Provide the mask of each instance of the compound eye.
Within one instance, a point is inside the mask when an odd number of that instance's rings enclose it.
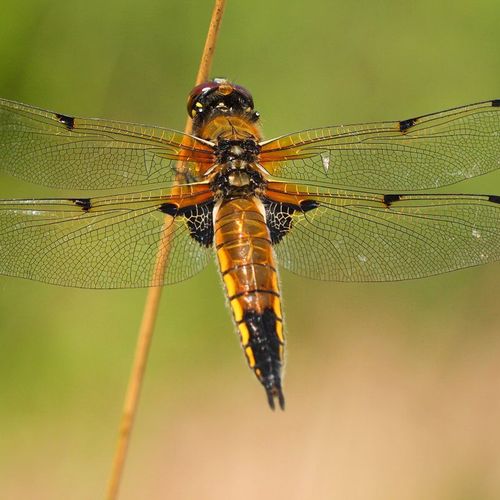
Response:
[[[205,82],[194,87],[191,91],[188,97],[187,105],[187,109],[189,116],[193,117],[199,112],[203,109],[203,98],[208,94],[218,89],[220,84],[214,81],[208,81],[210,82]]]
[[[193,88],[188,97],[187,106],[188,115],[193,118],[200,113],[204,111],[206,105],[213,101],[211,94],[217,95],[220,99],[219,105],[223,106],[243,108],[245,112],[250,113],[254,107],[253,99],[250,93],[244,87],[233,84],[222,78],[215,79],[201,84]]]
[[[250,109],[253,109],[254,107],[253,97],[247,89],[239,85],[233,85],[233,87],[234,91],[239,93],[243,98],[246,102]]]

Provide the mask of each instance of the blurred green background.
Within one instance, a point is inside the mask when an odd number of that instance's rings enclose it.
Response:
[[[247,369],[225,303],[215,265],[190,281],[165,289],[122,492],[122,499],[425,499],[500,499],[500,364],[499,263],[416,282],[363,285],[318,283],[282,273],[288,335],[287,412],[270,413],[261,387]],[[228,1],[212,75],[225,76],[251,89],[268,137],[309,127],[385,119],[399,119],[500,96],[500,6],[497,0],[438,2],[287,0]],[[0,276],[0,498],[5,499],[101,499],[116,439],[118,421],[146,291],[77,291]],[[3,0],[0,21],[0,96],[65,113],[148,123],[182,129],[185,121],[185,101],[195,76],[212,7],[211,1],[125,0],[75,2],[39,0]],[[45,195],[44,190],[3,177],[0,186],[0,197]],[[500,194],[500,176],[490,175],[455,189]]]

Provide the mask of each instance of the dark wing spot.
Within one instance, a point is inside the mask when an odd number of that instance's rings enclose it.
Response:
[[[488,197],[488,201],[498,204],[500,204],[500,196],[496,195],[491,195]]]
[[[383,201],[386,206],[389,207],[392,203],[400,200],[401,199],[401,195],[397,194],[385,194],[383,197]]]
[[[500,99],[494,99],[496,100],[492,100],[491,103],[493,107],[500,107]]]
[[[417,122],[417,119],[415,118],[409,118],[411,119],[404,120],[399,122],[399,126],[400,132],[404,133],[410,128]]]
[[[92,207],[91,200],[90,198],[77,198],[75,199],[69,199],[69,201],[71,201],[77,206],[81,208],[84,212],[88,212]]]
[[[61,114],[56,114],[56,117],[59,121],[60,122],[65,125],[68,130],[72,130],[74,127],[74,118],[72,117]]]

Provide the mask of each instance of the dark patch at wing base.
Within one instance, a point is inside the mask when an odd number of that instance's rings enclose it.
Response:
[[[168,203],[162,204],[158,209],[163,213],[173,217],[182,216],[186,218],[186,223],[188,227],[191,237],[197,241],[201,246],[209,248],[213,243],[214,234],[213,221],[213,214],[214,202],[210,201],[202,204],[185,207],[179,209],[176,204]]]
[[[316,208],[320,206],[319,202],[315,200],[303,200],[300,204],[300,211],[304,212],[304,213]]]
[[[283,237],[289,232],[292,226],[292,214],[300,207],[289,204],[283,203],[268,202],[270,203],[264,204],[266,212],[266,223],[270,233],[272,245],[280,242]]]
[[[170,203],[163,203],[159,208],[160,211],[165,214],[174,217],[178,214],[178,210],[179,210],[176,204]]]
[[[500,99],[496,99],[491,101],[492,107],[500,107]]]
[[[493,203],[500,204],[500,196],[496,195],[490,195],[487,200]]]
[[[307,212],[319,206],[318,202],[314,200],[304,200],[298,205],[276,202],[269,200],[264,200],[264,205],[266,212],[266,223],[270,232],[271,240],[272,244],[276,244],[280,242],[285,235],[291,230],[293,221],[292,215],[297,211],[303,212]]]

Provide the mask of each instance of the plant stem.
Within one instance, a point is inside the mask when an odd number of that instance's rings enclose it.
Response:
[[[136,414],[148,355],[158,311],[161,294],[163,287],[159,286],[149,288],[139,332],[120,424],[118,440],[114,456],[106,494],[106,500],[117,500],[119,488],[123,476],[123,472],[131,435]],[[215,3],[196,80],[196,85],[208,80],[216,44],[217,36],[219,32],[226,0],[215,0]],[[169,252],[169,244],[172,224],[166,224],[163,231],[155,266],[154,276],[163,275]],[[185,128],[185,134],[191,133],[191,118],[188,118]]]

